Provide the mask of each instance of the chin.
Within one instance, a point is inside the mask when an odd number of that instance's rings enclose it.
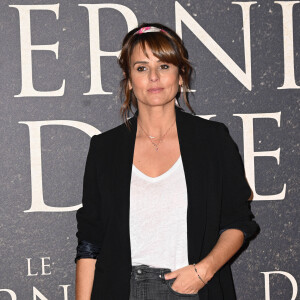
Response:
[[[169,101],[154,101],[148,102],[148,105],[151,106],[161,106],[168,105],[173,101],[171,100]]]
[[[145,101],[138,100],[138,104],[140,103],[142,105],[154,107],[157,106],[162,106],[167,105],[172,103],[173,100],[175,106],[175,95],[174,98],[171,100],[154,99],[149,100]]]

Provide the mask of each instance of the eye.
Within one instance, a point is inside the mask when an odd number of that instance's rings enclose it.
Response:
[[[137,66],[137,71],[141,72],[145,70],[145,67],[143,66],[139,66],[138,68]]]
[[[164,69],[168,69],[169,67],[169,65],[165,64],[161,65],[161,68]]]

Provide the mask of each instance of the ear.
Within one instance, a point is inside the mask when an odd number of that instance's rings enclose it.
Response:
[[[130,91],[132,88],[132,87],[130,79],[128,79],[128,85]],[[123,74],[124,78],[126,78],[126,75],[124,71]]]
[[[129,90],[132,90],[132,85],[130,79],[128,79],[128,84]]]
[[[180,86],[183,85],[183,80],[181,75],[179,75],[179,84]]]

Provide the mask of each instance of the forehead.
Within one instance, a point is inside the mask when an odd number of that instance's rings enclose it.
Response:
[[[158,58],[154,56],[151,49],[150,48],[146,43],[144,51],[140,43],[133,48],[133,50],[131,56],[131,61],[133,64],[135,60],[142,60],[140,59],[146,60],[150,60],[152,59],[157,60]]]

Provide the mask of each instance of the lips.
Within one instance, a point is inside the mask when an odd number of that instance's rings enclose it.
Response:
[[[147,92],[154,93],[158,93],[162,91],[164,89],[162,88],[152,88],[147,90],[149,91]]]

